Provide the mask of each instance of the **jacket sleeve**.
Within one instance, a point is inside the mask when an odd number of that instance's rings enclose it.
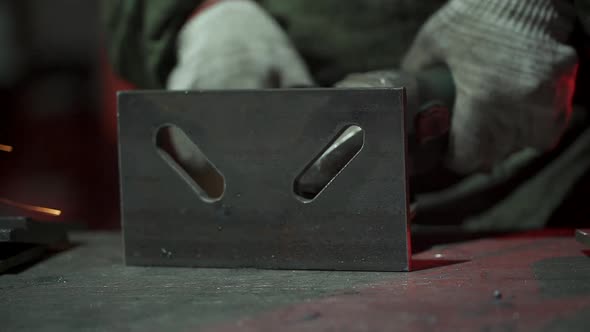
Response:
[[[574,3],[578,17],[579,20],[586,34],[586,35],[590,35],[590,0],[574,0]]]
[[[196,8],[202,4],[204,0],[168,0],[164,1],[144,0],[104,0],[102,4],[102,20],[107,51],[110,61],[116,72],[123,78],[140,88],[149,89],[156,89],[164,87],[168,75],[175,63],[175,52],[176,36],[184,23]]]

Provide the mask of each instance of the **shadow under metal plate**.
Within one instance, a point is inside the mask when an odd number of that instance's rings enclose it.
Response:
[[[410,257],[406,170],[403,89],[294,89],[290,90],[246,90],[178,92],[144,91],[119,93],[118,101],[121,204],[126,264],[133,265],[216,267],[252,267],[259,268],[400,271],[409,269]],[[165,125],[174,125],[182,129],[223,175],[226,184],[223,196],[215,202],[205,202],[178,172],[164,160],[155,145],[155,134]],[[342,129],[356,124],[364,130],[364,144],[360,151],[314,200],[306,203],[294,194],[294,180],[334,139]]]

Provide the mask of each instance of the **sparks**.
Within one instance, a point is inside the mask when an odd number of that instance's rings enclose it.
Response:
[[[13,147],[8,145],[4,145],[0,144],[0,151],[7,152],[11,152],[13,151]]]
[[[0,203],[18,208],[31,211],[38,212],[54,216],[60,216],[62,212],[60,210],[44,207],[37,206],[21,203],[6,199],[2,198],[0,198]]]

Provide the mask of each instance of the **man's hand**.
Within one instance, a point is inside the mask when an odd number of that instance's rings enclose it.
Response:
[[[455,92],[453,80],[449,69],[443,66],[434,66],[419,72],[410,72],[398,70],[383,70],[349,75],[339,82],[335,87],[346,88],[367,88],[406,87],[406,106],[405,121],[408,149],[407,160],[411,176],[417,176],[439,168],[445,157],[448,147],[448,139],[450,123],[450,108],[453,103]]]
[[[256,4],[249,0],[222,0],[199,13],[185,24],[178,39],[178,63],[168,78],[167,89],[243,89],[272,88],[313,85],[312,79],[304,63],[278,24]]]
[[[551,0],[452,0],[424,25],[401,65],[404,70],[416,72],[438,63],[445,63],[450,68],[455,80],[457,94],[453,111],[449,165],[457,171],[465,173],[489,168],[525,146],[547,151],[557,144],[567,124],[572,107],[571,102],[577,70],[577,57],[574,49],[565,44],[571,32],[574,18],[571,6],[567,1]]]

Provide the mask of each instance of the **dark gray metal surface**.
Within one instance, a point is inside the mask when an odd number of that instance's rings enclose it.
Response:
[[[37,222],[26,217],[14,216],[15,217],[9,216],[5,217],[0,217],[0,243],[8,242],[13,243],[42,244],[53,244],[63,242],[67,242],[68,239],[66,230],[68,225],[45,222]]]
[[[0,331],[77,331],[332,331],[576,331],[587,332],[590,311],[590,258],[586,249],[571,237],[530,235],[487,239],[451,244],[444,241],[446,232],[441,236],[432,232],[439,246],[415,255],[416,271],[409,273],[377,272],[308,271],[139,267],[123,266],[121,256],[121,238],[119,234],[93,233],[71,233],[72,242],[80,244],[68,250],[57,253],[19,273],[0,275]],[[494,298],[494,289],[501,291],[502,299]],[[424,238],[417,233],[416,242]]]
[[[86,232],[71,234],[72,241],[80,244],[69,250],[57,253],[17,274],[0,274],[0,332],[28,331],[127,331],[201,331],[205,326],[240,319],[291,304],[343,293],[352,293],[373,283],[393,278],[403,280],[409,273],[320,271],[307,271],[146,267],[124,266],[122,260],[122,243],[120,233],[91,233]]]
[[[409,236],[407,214],[403,89],[338,90],[334,89],[303,89],[298,90],[219,91],[201,92],[132,92],[119,94],[119,130],[122,213],[126,263],[134,265],[283,268],[292,269],[382,270],[386,271],[407,270],[409,263]],[[165,124],[177,125],[187,134],[224,176],[226,185],[225,193],[219,201],[207,203],[161,158],[154,144],[155,132]],[[294,197],[293,181],[342,129],[354,123],[365,131],[365,142],[361,151],[315,200],[306,204]]]
[[[23,216],[2,216],[0,219],[0,274],[19,266],[32,262],[40,258],[45,252],[49,246],[65,244],[68,240],[67,225],[35,221]]]
[[[0,242],[0,275],[5,272],[22,265],[28,264],[41,258],[48,248],[44,245],[23,244]]]

